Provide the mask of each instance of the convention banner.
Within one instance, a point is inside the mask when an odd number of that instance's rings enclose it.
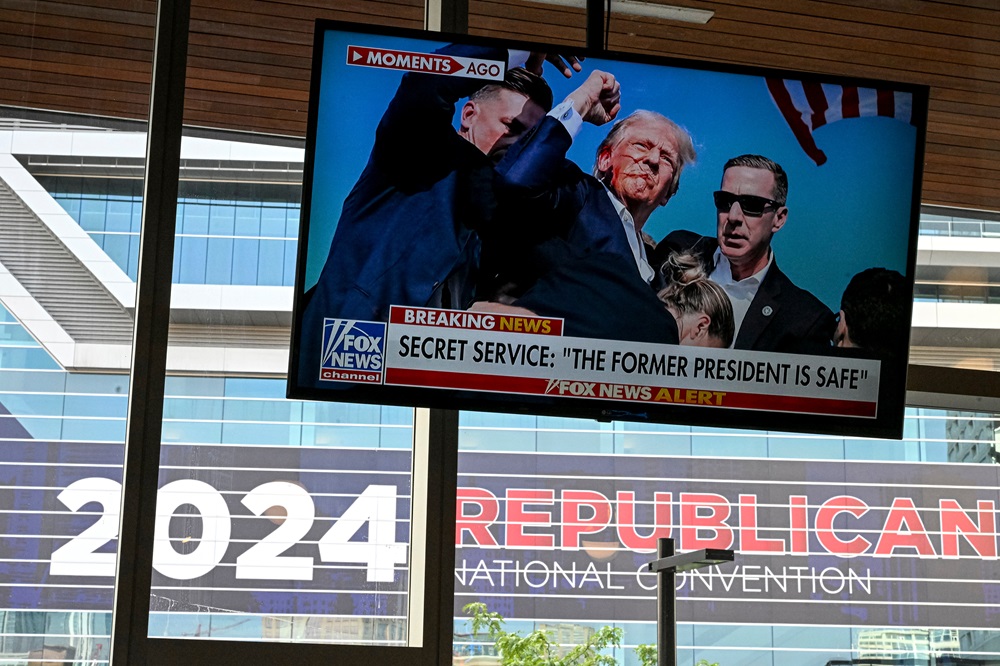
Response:
[[[288,394],[297,398],[897,437],[902,428],[927,90],[920,86],[702,63],[320,21],[316,30]]]
[[[993,629],[1000,620],[997,517],[1000,483],[996,466],[981,465],[604,455],[466,452],[461,454],[456,529],[456,612],[469,601],[483,601],[509,618],[577,622],[655,621],[655,576],[646,571],[659,537],[674,537],[678,550],[734,548],[737,561],[678,576],[678,618],[683,622]],[[241,637],[272,637],[272,629],[286,617],[362,618],[391,626],[405,615],[409,550],[409,451],[401,450],[204,445],[166,445],[160,480],[150,608],[164,633],[196,631],[210,614],[241,614]],[[110,612],[113,603],[114,555],[120,494],[120,446],[81,442],[38,443],[7,447],[0,460],[6,510],[0,516],[4,538],[0,556],[0,609]]]
[[[645,569],[656,557],[657,537],[673,538],[678,552],[709,548],[734,549],[736,561],[676,575],[678,620],[700,622],[869,626],[995,628],[1000,620],[1000,582],[996,579],[1000,477],[994,466],[629,456],[465,453],[461,461],[457,535],[456,607],[477,599],[508,617],[576,618],[590,622],[649,621],[656,617],[656,576]]]

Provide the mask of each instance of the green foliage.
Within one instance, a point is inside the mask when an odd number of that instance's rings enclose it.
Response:
[[[658,654],[656,645],[646,644],[639,644],[635,650],[636,654],[639,659],[642,666],[657,666],[657,660]]]
[[[620,647],[623,630],[606,626],[594,633],[584,644],[572,647],[565,655],[559,656],[559,646],[552,644],[550,635],[546,632],[537,630],[523,637],[517,633],[507,632],[504,628],[504,618],[499,613],[489,612],[485,603],[473,602],[463,607],[463,612],[471,616],[472,634],[478,634],[485,631],[493,642],[500,656],[502,666],[618,666],[615,658],[599,653],[609,647]],[[636,647],[636,654],[643,666],[657,666],[657,645],[642,644]],[[694,666],[720,666],[701,658]]]
[[[617,666],[614,657],[599,653],[609,647],[619,647],[623,633],[622,629],[603,627],[592,635],[584,644],[572,647],[566,654],[560,656],[558,646],[553,644],[549,633],[537,630],[523,637],[519,633],[508,632],[503,628],[504,618],[498,613],[488,611],[484,603],[470,603],[463,607],[463,612],[471,616],[472,632],[476,634],[485,631],[493,641],[501,658],[501,666]]]

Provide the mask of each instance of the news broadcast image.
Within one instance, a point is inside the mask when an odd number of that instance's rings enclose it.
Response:
[[[637,266],[608,256],[605,246],[582,247],[577,229],[545,232],[563,254],[511,298],[483,288],[484,275],[510,258],[537,251],[537,228],[517,228],[519,198],[461,158],[443,179],[452,178],[447,196],[428,173],[441,167],[429,116],[401,98],[403,76],[416,77],[426,86],[447,78],[474,90],[502,78],[507,67],[529,53],[522,45],[474,40],[461,44],[420,33],[375,34],[334,24],[318,34],[306,171],[289,393],[292,397],[720,425],[891,436],[900,433],[915,253],[916,205],[927,90],[882,82],[857,82],[759,70],[722,71],[718,66],[588,56],[568,79],[549,62],[541,69],[556,109],[597,71],[612,75],[621,97],[615,120],[601,124],[585,121],[560,156],[577,167],[584,187],[602,187],[592,174],[599,147],[616,121],[642,109],[667,117],[689,135],[696,158],[683,165],[675,193],[639,222],[647,259],[657,276],[644,276],[653,299],[670,276],[659,264],[680,239],[706,239],[678,251],[701,257],[706,280],[723,249],[713,252],[723,208],[772,223],[768,272],[786,275],[784,309],[754,300],[733,309],[743,327],[763,326],[761,338],[751,345],[736,326],[734,343],[690,347],[683,341],[694,325],[666,305],[658,315],[679,333],[667,342],[632,330],[655,325],[601,280]],[[899,278],[902,328],[885,328],[881,348],[845,350],[842,300],[852,279],[870,268]],[[787,196],[757,211],[745,183],[722,180],[727,161],[740,156],[763,156],[787,175]],[[362,271],[393,281],[394,301],[366,316],[347,306],[325,306],[327,289],[353,290],[374,300],[359,276]],[[437,293],[457,278],[478,284],[473,296],[455,303]],[[497,212],[494,232],[466,228],[477,207]],[[456,256],[447,273],[432,281],[422,270],[446,252]],[[448,111],[454,136],[461,134],[466,94]],[[448,232],[413,232],[430,217]],[[329,261],[342,269],[332,288],[323,273]],[[518,148],[516,142],[498,157],[501,169]],[[625,236],[621,217],[611,217],[606,225]],[[550,313],[530,306],[545,299],[556,304]],[[424,278],[439,291],[433,295],[419,291]],[[798,331],[778,343],[778,327]],[[379,209],[388,201],[402,204],[388,213]],[[759,173],[759,165],[734,168]]]

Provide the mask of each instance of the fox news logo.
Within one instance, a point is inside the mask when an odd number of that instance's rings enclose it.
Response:
[[[324,319],[320,376],[320,380],[368,383],[382,383],[383,376],[384,344],[386,327],[386,323],[335,319]]]

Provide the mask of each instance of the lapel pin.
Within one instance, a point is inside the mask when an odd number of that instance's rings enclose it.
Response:
[[[762,310],[762,314],[765,316],[770,316],[773,312],[773,308],[770,306],[764,306]]]

